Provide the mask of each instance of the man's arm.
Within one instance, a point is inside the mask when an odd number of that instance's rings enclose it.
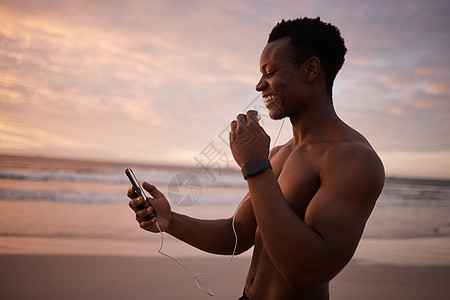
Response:
[[[165,196],[154,186],[144,182],[143,187],[154,197],[150,201],[151,206],[148,210],[139,208],[143,201],[141,197],[136,198],[134,191],[131,187],[127,195],[131,198],[129,205],[135,211],[137,220],[143,229],[153,232],[159,232],[156,222],[157,219],[161,230],[166,232],[179,239],[199,249],[210,253],[231,255],[235,244],[235,238],[232,228],[232,218],[213,220],[202,220],[176,213],[171,211],[170,206]],[[242,205],[235,217],[235,226],[238,238],[238,246],[236,252],[237,255],[247,250],[254,244],[254,235],[256,228],[256,223],[253,213],[250,200],[246,200]],[[154,207],[157,217],[150,220],[146,217],[153,211]]]
[[[258,229],[265,248],[273,263],[287,284],[295,291],[302,291],[320,286],[332,279],[345,265],[350,259],[355,251],[366,222],[381,191],[384,181],[384,170],[380,160],[370,146],[362,141],[336,144],[322,154],[315,153],[317,149],[308,154],[311,156],[295,161],[296,155],[290,155],[295,159],[288,162],[296,170],[285,175],[280,174],[280,185],[273,171],[269,169],[247,180],[254,214],[258,225]],[[243,163],[257,157],[268,158],[268,137],[257,121],[255,113],[250,111],[247,116],[241,115],[231,123],[230,144],[235,161],[242,167]],[[315,175],[319,185],[314,195],[305,197],[302,190],[297,188],[304,182],[301,172],[305,162],[312,160],[321,165],[316,166],[319,173]],[[291,208],[298,204],[308,205],[303,220],[301,211],[297,213]],[[282,175],[288,183],[282,181]]]
[[[289,192],[289,186],[281,189],[272,171],[268,170],[261,174],[247,180],[252,196],[252,203],[260,234],[267,251],[272,261],[289,286],[294,290],[299,291],[324,284],[333,278],[350,260],[357,246],[366,222],[381,191],[384,180],[384,173],[382,165],[375,153],[368,146],[354,145],[340,145],[329,150],[323,159],[320,175],[320,187],[310,202],[303,220],[293,211],[289,203],[294,203],[296,197],[302,197]],[[285,199],[283,192],[293,198]]]
[[[233,251],[236,239],[232,230],[232,218],[215,220],[204,220],[192,218],[191,217],[175,213],[172,213],[172,219],[171,224],[167,231],[171,235],[201,250],[214,254],[231,255]],[[253,246],[256,224],[251,207],[251,201],[249,200],[243,203],[235,218],[235,226],[238,239],[236,254],[244,252]]]

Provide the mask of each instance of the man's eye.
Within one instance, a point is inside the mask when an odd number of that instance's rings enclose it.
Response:
[[[269,71],[265,74],[269,77],[270,77],[274,75],[276,71]]]

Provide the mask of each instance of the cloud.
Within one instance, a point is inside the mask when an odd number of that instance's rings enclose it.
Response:
[[[450,141],[444,138],[449,128],[449,81],[450,24],[446,14],[450,5],[445,1],[371,1],[363,3],[347,0],[336,3],[332,1],[305,1],[300,5],[291,1],[234,1],[230,2],[194,1],[87,1],[81,0],[63,1],[38,0],[34,1],[3,1],[0,5],[0,63],[3,68],[0,78],[0,107],[2,151],[14,150],[14,145],[25,151],[44,154],[51,151],[89,155],[124,157],[133,154],[139,158],[172,160],[168,154],[184,159],[197,153],[220,133],[236,115],[255,98],[254,86],[259,77],[259,55],[266,42],[269,31],[279,20],[307,15],[334,23],[341,29],[349,49],[345,65],[335,84],[335,101],[338,112],[344,119],[367,136],[377,149],[402,151],[408,149],[433,151],[449,149]],[[277,131],[280,123],[267,123],[268,130]],[[127,148],[139,139],[139,150]]]
[[[374,1],[349,11],[353,17],[343,25],[349,51],[344,67],[336,82],[336,103],[342,115],[355,127],[365,133],[377,148],[383,150],[398,150],[429,151],[445,150],[450,148],[450,140],[443,138],[450,127],[448,116],[450,109],[448,90],[444,87],[449,83],[450,65],[447,58],[450,50],[450,24],[445,12],[450,10],[450,5],[442,1],[426,2],[412,1],[396,2]]]

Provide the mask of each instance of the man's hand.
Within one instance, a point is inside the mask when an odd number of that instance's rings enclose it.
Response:
[[[236,119],[231,123],[230,140],[230,147],[234,158],[238,165],[242,168],[244,163],[255,158],[267,158],[269,153],[270,138],[259,124],[257,117],[257,111],[251,110],[244,114],[239,114]]]
[[[127,196],[131,199],[129,203],[130,208],[136,213],[136,218],[141,228],[153,232],[160,232],[156,225],[156,221],[158,221],[161,230],[166,232],[170,225],[171,215],[171,210],[170,205],[165,197],[155,186],[145,182],[142,185],[144,189],[148,191],[153,198],[148,198],[147,202],[152,206],[146,209],[143,204],[144,199],[142,197],[138,197],[132,185],[128,190]],[[149,214],[154,211],[157,217],[150,219]]]

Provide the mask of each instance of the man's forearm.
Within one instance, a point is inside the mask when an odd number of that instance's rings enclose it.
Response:
[[[235,243],[235,237],[232,228],[232,219],[205,220],[197,219],[173,212],[172,214],[171,225],[166,232],[178,239],[183,241],[201,250],[215,254],[230,255],[233,251]]]
[[[249,190],[252,195],[252,202],[253,208],[258,225],[259,232],[269,255],[274,263],[288,282],[295,281],[300,277],[302,271],[305,275],[309,274],[311,269],[317,266],[316,261],[321,254],[324,246],[323,241],[320,236],[297,215],[288,204],[272,171],[268,169],[261,174],[248,179]],[[289,241],[288,245],[285,241]]]

